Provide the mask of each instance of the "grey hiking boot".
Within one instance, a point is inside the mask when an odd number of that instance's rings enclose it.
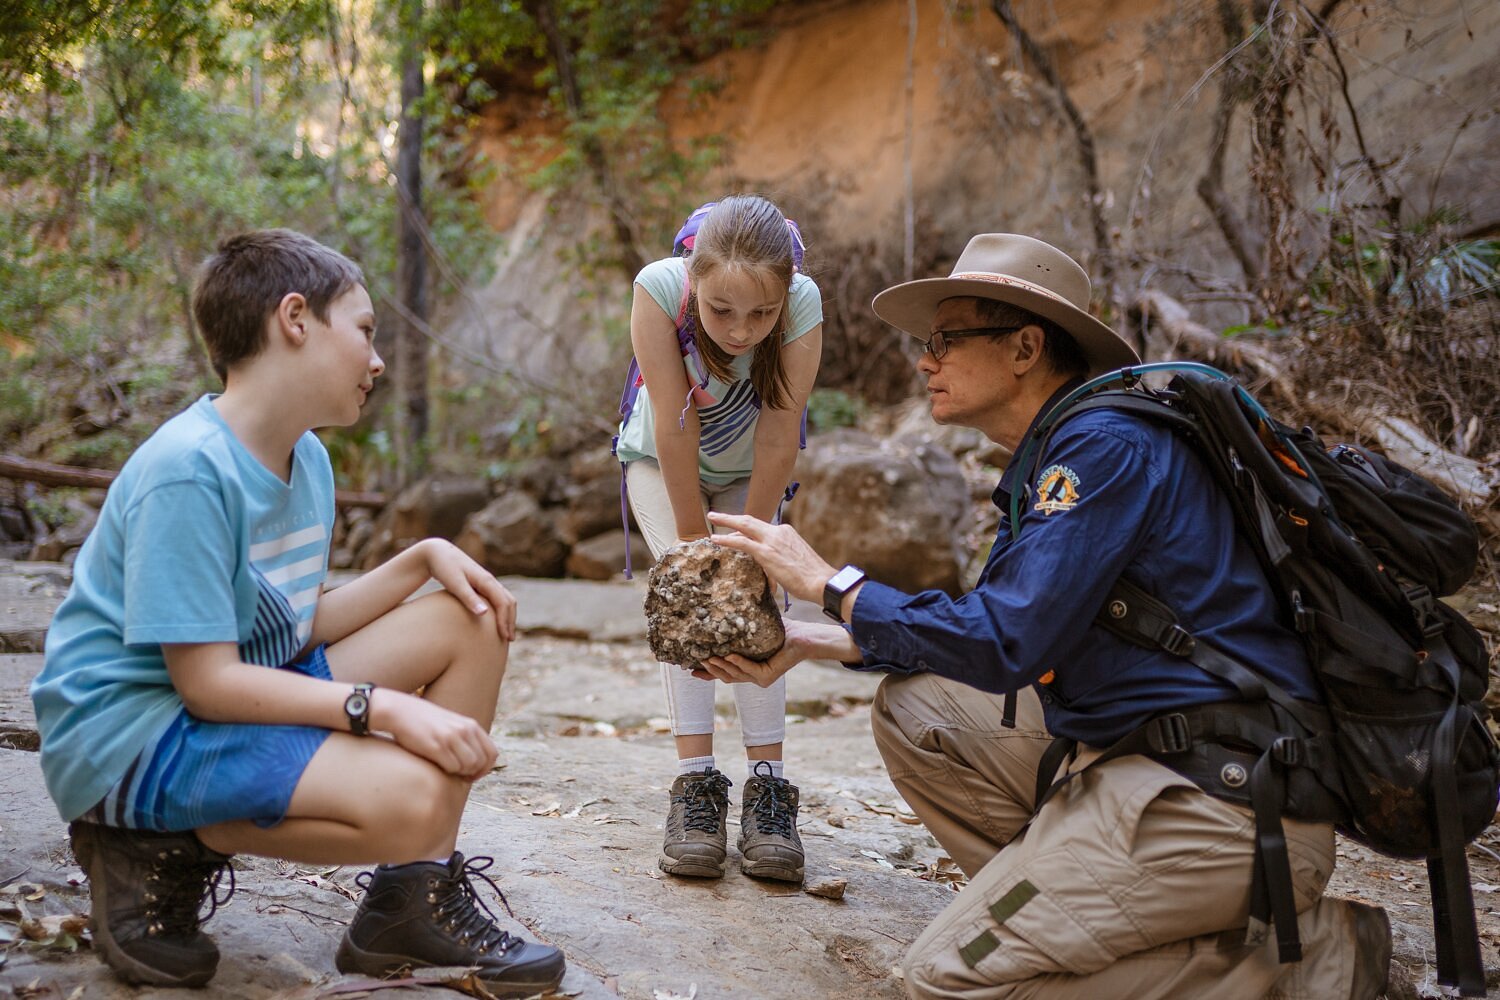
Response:
[[[723,876],[726,866],[727,819],[729,779],[716,769],[710,768],[702,772],[679,775],[672,785],[663,845],[658,865],[663,872],[679,876],[717,878]]]
[[[483,871],[494,862],[490,857],[474,857],[467,861],[456,851],[447,863],[425,862],[379,867],[356,878],[366,892],[335,956],[337,970],[380,978],[411,968],[432,967],[472,968],[487,991],[496,997],[528,997],[554,990],[563,980],[566,962],[561,951],[554,947],[518,938],[496,926],[492,913],[476,894],[471,881],[475,876],[489,883],[509,912],[503,893]]]
[[[742,856],[742,870],[748,876],[801,883],[804,876],[804,852],[796,827],[800,791],[786,779],[771,776],[768,764],[761,773],[761,763],[756,763],[757,773],[745,783],[741,829],[737,844]]]
[[[216,971],[220,953],[212,940],[200,930],[202,904],[210,904],[209,916],[233,894],[235,884],[228,857],[205,847],[192,831],[167,833],[112,828],[79,820],[69,826],[74,855],[88,878],[91,898],[91,929],[105,961],[124,983],[197,988],[207,984]],[[230,873],[228,890],[221,899],[216,892],[225,873]]]

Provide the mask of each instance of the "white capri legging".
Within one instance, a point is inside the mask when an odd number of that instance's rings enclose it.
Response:
[[[638,524],[654,557],[659,558],[677,539],[676,526],[661,470],[656,460],[645,458],[628,463],[626,473],[629,501]],[[714,729],[715,682],[698,679],[677,665],[662,663],[662,677],[674,736],[711,734]],[[748,747],[782,743],[785,733],[785,677],[765,689],[749,683],[731,684],[741,724],[743,743]],[[743,513],[749,486],[748,476],[721,486],[699,481],[704,511]]]

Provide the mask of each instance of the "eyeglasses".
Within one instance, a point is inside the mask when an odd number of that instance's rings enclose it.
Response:
[[[996,327],[992,328],[976,328],[947,331],[934,331],[923,349],[937,361],[941,361],[948,352],[950,347],[949,341],[962,338],[980,336],[999,336],[1015,332],[1019,327],[1006,328]]]

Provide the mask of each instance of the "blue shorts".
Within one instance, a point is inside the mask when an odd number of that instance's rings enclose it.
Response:
[[[206,722],[192,717],[184,707],[161,734],[145,747],[113,790],[80,818],[107,826],[158,831],[181,831],[227,821],[248,819],[263,827],[273,826],[283,821],[293,793],[308,763],[330,732],[319,727]],[[326,680],[332,679],[324,648],[321,644],[298,659],[279,668]]]

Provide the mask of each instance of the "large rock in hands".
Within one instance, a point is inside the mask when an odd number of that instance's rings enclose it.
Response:
[[[785,631],[767,578],[753,558],[702,539],[670,548],[649,574],[649,587],[645,602],[648,641],[655,657],[662,662],[691,666],[709,657],[738,654],[757,661],[768,659],[784,645]]]

